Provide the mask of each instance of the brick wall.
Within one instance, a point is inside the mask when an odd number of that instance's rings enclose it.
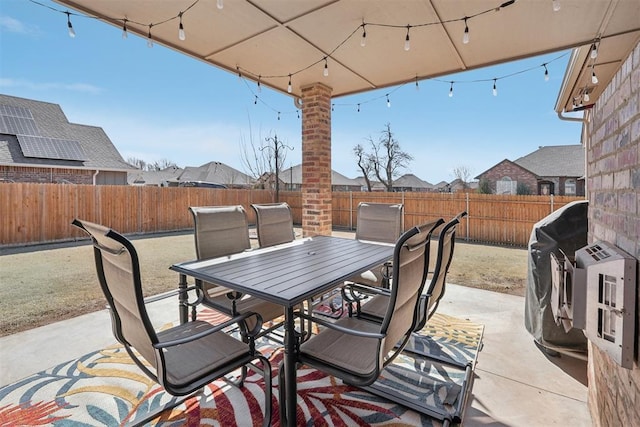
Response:
[[[588,134],[587,165],[589,209],[589,241],[606,240],[640,259],[640,246],[638,242],[640,234],[640,43],[624,63],[598,101],[592,112],[587,126]],[[637,357],[640,349],[636,348],[636,358],[633,370],[622,369],[604,353],[590,342],[588,371],[589,385],[589,407],[594,425],[611,426],[640,426],[640,370]],[[640,346],[638,337],[640,333],[636,317],[636,346]],[[640,300],[640,293],[636,282],[636,291]]]
[[[28,167],[8,166],[0,166],[0,178],[16,182],[54,183],[63,182],[68,181],[75,184],[84,184],[91,185],[93,182],[92,172],[87,170]]]
[[[538,188],[536,176],[527,170],[508,160],[505,160],[500,163],[489,170],[481,176],[481,179],[487,179],[490,183],[492,191],[495,195],[496,191],[496,181],[500,180],[504,177],[507,176],[513,180],[528,186],[532,194],[538,194]]]
[[[320,83],[316,83],[302,88],[302,98],[303,102],[302,113],[302,208],[302,225],[305,236],[322,235],[330,235],[332,228],[331,152],[331,88]]]

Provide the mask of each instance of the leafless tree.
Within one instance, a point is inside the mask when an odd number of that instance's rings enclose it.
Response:
[[[248,175],[257,180],[270,170],[267,155],[269,154],[259,149],[263,146],[263,140],[259,131],[255,140],[250,118],[249,119],[249,134],[247,139],[243,134],[240,138],[240,149],[241,159],[244,171]]]
[[[143,170],[146,168],[147,164],[144,160],[132,157],[128,157],[130,158],[127,158],[127,162],[138,169]]]
[[[373,168],[370,156],[365,152],[364,147],[359,143],[353,150],[358,162],[357,164],[363,175],[365,182],[367,186],[367,191],[372,192],[372,186],[370,177],[372,176],[372,172]]]
[[[399,174],[400,170],[408,167],[408,163],[414,158],[408,153],[401,150],[399,142],[395,139],[390,127],[390,123],[387,123],[377,142],[370,137],[368,139],[372,149],[371,154],[366,154],[363,149],[358,158],[366,160],[369,164],[374,176],[385,185],[386,190],[390,192],[393,191],[393,181]],[[353,151],[358,157],[358,145]]]
[[[152,163],[147,162],[144,160],[132,157],[127,159],[127,163],[128,163],[134,166],[138,169],[145,171],[158,171],[166,169],[172,167],[178,167],[176,163],[171,161],[167,159],[162,159],[158,161],[155,161]]]
[[[454,168],[453,173],[455,179],[459,179],[464,189],[469,188],[469,183],[472,175],[471,168],[465,165],[461,165]]]

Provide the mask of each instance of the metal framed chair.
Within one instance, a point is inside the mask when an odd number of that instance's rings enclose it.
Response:
[[[403,232],[403,220],[404,208],[403,204],[391,204],[360,202],[357,209],[356,233],[355,238],[359,240],[383,243],[394,244]],[[351,277],[346,281],[371,286],[378,286],[387,287],[388,283],[387,279],[390,273],[390,262],[389,262],[373,268],[356,276]]]
[[[255,336],[261,325],[260,316],[254,313],[246,313],[214,326],[206,322],[195,320],[157,332],[154,328],[148,314],[142,288],[138,255],[132,243],[123,236],[107,227],[86,221],[75,219],[72,224],[88,233],[93,242],[95,263],[99,282],[109,307],[113,333],[135,363],[149,378],[158,383],[170,394],[176,396],[190,396],[196,394],[207,384],[235,370],[249,366],[263,373],[265,381],[264,426],[270,425],[271,415],[271,369],[269,361],[255,347]],[[164,410],[180,404],[183,400],[173,400],[171,404],[151,413],[142,420],[134,420],[139,425],[154,419]],[[246,342],[241,341],[226,333],[225,329],[237,324],[242,328]],[[255,318],[253,329],[247,329],[245,321],[250,318]],[[255,359],[261,361],[261,367],[252,364]],[[197,292],[199,288],[191,288]],[[179,292],[167,295],[172,296]]]
[[[196,255],[199,260],[231,255],[250,249],[250,243],[246,213],[241,205],[223,206],[189,207],[194,220],[194,235],[196,250]],[[265,322],[276,319],[284,314],[283,308],[279,305],[268,302],[252,296],[239,294],[216,284],[202,282],[204,305],[231,316],[233,316],[247,312],[257,312]],[[260,336],[270,332],[277,326],[273,326],[260,332]],[[248,326],[253,328],[252,319],[248,319]]]
[[[357,317],[344,317],[334,323],[301,313],[301,316],[323,327],[321,331],[300,345],[298,359],[302,363],[328,373],[356,386],[367,386],[376,381],[382,371],[403,349],[415,328],[419,298],[425,283],[428,263],[429,230],[425,227],[413,227],[399,238],[394,248],[393,267],[394,284],[389,291],[389,304],[381,322],[373,322]]]
[[[291,210],[289,206],[285,201],[281,203],[261,204],[253,204],[251,205],[256,215],[258,241],[260,247],[267,247],[290,242],[295,239],[295,235],[293,227],[293,218]]]

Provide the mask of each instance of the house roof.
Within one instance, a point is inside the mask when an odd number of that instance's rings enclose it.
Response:
[[[247,186],[253,184],[254,179],[248,175],[236,169],[221,162],[213,161],[197,167],[185,167],[183,173],[178,177],[177,181],[181,182],[190,181],[198,181],[224,185],[228,186],[233,185]]]
[[[153,41],[192,57],[299,98],[303,87],[321,81],[331,88],[334,97],[392,86],[414,80],[421,80],[581,46],[589,46],[596,41],[614,46],[622,44],[629,51],[639,36],[640,2],[635,0],[559,1],[560,9],[555,11],[551,1],[459,0],[390,1],[386,0],[351,1],[343,0],[276,1],[262,0],[225,2],[223,9],[217,9],[215,1],[196,1],[185,4],[185,0],[140,1],[87,0],[53,0],[67,7],[91,15],[120,29],[126,24],[128,32],[144,39],[151,33]],[[179,40],[177,29],[180,16],[186,33],[185,40]],[[410,51],[403,50],[403,42],[410,34]],[[468,23],[469,43],[463,42],[463,32]],[[601,78],[601,85],[606,86],[610,76]],[[362,34],[366,34],[366,47],[361,46]],[[323,77],[324,65],[328,66],[329,76]]]
[[[127,173],[127,180],[129,185],[152,185],[159,186],[169,181],[177,181],[178,177],[185,171],[181,168],[172,166],[158,171],[150,171],[136,170]]]
[[[285,183],[296,184],[302,184],[302,165],[298,164],[287,169],[280,171],[280,180]],[[333,170],[332,171],[332,185],[339,186],[359,186],[362,184],[356,179],[352,179],[345,176]]]
[[[130,171],[135,168],[124,161],[120,154],[102,128],[93,126],[70,123],[59,105],[51,103],[4,95],[0,94],[0,164],[89,169],[94,170]]]
[[[516,164],[530,171],[540,177],[554,177],[558,176],[567,177],[582,177],[585,173],[585,153],[583,145],[562,145],[558,146],[543,146],[531,153],[513,161]]]
[[[396,187],[414,188],[418,188],[435,189],[434,185],[419,178],[413,174],[406,174],[393,181],[393,186]]]

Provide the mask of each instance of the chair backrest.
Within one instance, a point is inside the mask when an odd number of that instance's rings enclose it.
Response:
[[[189,207],[194,219],[196,253],[197,259],[205,259],[228,255],[241,252],[251,247],[250,243],[247,218],[245,210],[240,204],[236,206],[223,206]]]
[[[403,219],[403,204],[389,204],[360,202],[357,209],[356,239],[361,240],[388,243],[395,243],[402,233],[403,229],[402,221]]]
[[[394,357],[405,346],[417,321],[417,312],[419,305],[419,300],[426,281],[429,261],[429,239],[434,223],[430,223],[412,228],[404,233],[396,242],[393,259],[393,286],[391,286],[389,303],[381,327],[381,333],[386,335],[383,346],[380,350],[382,356],[386,355],[398,344],[398,349],[394,350]]]
[[[152,366],[157,371],[156,353],[153,345],[158,343],[158,339],[145,307],[137,252],[131,242],[123,236],[104,226],[76,219],[71,223],[89,234],[93,243],[96,268],[99,282],[110,309],[113,333],[118,341],[130,351],[129,346],[134,347]]]
[[[291,210],[287,202],[282,203],[260,204],[251,204],[256,214],[258,242],[260,247],[266,247],[293,241],[295,238],[293,227],[293,220]]]
[[[426,322],[433,314],[436,310],[440,300],[444,295],[446,283],[446,277],[453,257],[455,245],[455,235],[457,227],[461,219],[468,214],[463,211],[457,215],[442,227],[438,241],[438,249],[436,262],[433,274],[427,290],[425,293],[426,297],[426,306],[421,308],[423,317],[421,320],[419,327],[423,327]]]

